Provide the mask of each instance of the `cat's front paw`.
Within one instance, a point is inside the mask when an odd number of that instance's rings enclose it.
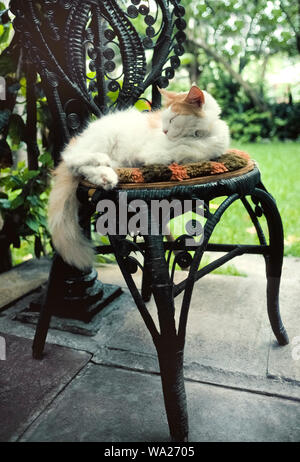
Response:
[[[90,182],[107,190],[113,189],[118,183],[118,176],[116,172],[110,167],[103,166],[99,166],[97,167],[93,167],[93,172],[86,176],[86,179]]]

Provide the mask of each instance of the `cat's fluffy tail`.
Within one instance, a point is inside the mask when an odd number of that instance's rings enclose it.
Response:
[[[78,184],[78,179],[74,177],[66,166],[65,162],[61,162],[54,172],[54,184],[49,197],[48,221],[54,247],[63,259],[67,263],[81,270],[85,270],[91,267],[93,262],[93,254],[92,243],[85,237],[79,224],[78,215],[79,204],[76,196],[76,192]]]

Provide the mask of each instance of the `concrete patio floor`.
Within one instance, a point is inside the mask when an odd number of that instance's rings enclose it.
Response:
[[[41,362],[31,359],[31,346],[35,325],[18,322],[15,315],[25,308],[35,295],[35,291],[47,278],[49,262],[42,261],[28,264],[26,270],[0,276],[0,335],[6,339],[6,360],[0,360],[0,441],[32,441],[163,442],[170,441],[155,350],[151,338],[115,265],[105,265],[99,268],[101,282],[123,286],[123,293],[114,304],[106,307],[101,313],[100,329],[95,336],[85,336],[52,328],[48,334],[45,357]],[[249,277],[214,275],[207,276],[196,284],[189,317],[185,355],[185,374],[190,426],[190,442],[237,441],[300,441],[300,259],[285,257],[281,293],[281,314],[290,338],[290,344],[279,348],[270,329],[266,311],[264,263],[260,256],[242,256],[233,261],[235,267]],[[152,299],[148,306],[155,319],[155,307]],[[177,281],[184,278],[185,272],[176,272]]]

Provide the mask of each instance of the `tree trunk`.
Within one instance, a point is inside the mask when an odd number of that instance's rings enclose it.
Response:
[[[264,85],[265,77],[267,66],[269,59],[270,55],[266,55],[264,58],[262,68],[260,79],[260,84],[259,86],[260,90],[260,94],[263,95],[264,89]]]
[[[190,84],[196,83],[197,84],[201,76],[202,72],[203,65],[199,66],[198,59],[197,48],[199,48],[194,45],[192,41],[188,41],[187,43],[186,41],[185,48],[186,52],[191,53],[193,56],[193,60],[187,65],[187,69],[189,74]]]
[[[215,61],[223,65],[235,81],[239,83],[244,90],[247,95],[249,96],[253,103],[260,111],[264,112],[268,110],[267,106],[261,99],[259,95],[249,84],[249,83],[244,80],[240,74],[233,69],[231,65],[224,57],[220,55],[212,48],[200,39],[190,40],[189,41],[201,48],[208,54],[213,57]]]

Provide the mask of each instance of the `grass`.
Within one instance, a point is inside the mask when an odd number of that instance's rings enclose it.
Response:
[[[232,147],[246,151],[257,161],[260,169],[263,183],[268,190],[275,198],[282,218],[285,237],[285,255],[300,257],[300,231],[299,226],[300,206],[298,201],[300,196],[300,143],[292,142],[272,142],[270,143],[262,143],[248,144],[240,145],[234,142]],[[213,241],[220,243],[243,243],[256,244],[258,242],[253,225],[247,213],[244,209],[242,204],[238,202],[232,205],[224,215],[220,225],[216,229],[213,235]],[[266,223],[262,220],[263,230],[267,230]],[[212,203],[216,205],[220,202],[219,198]]]
[[[213,271],[212,270],[212,274],[217,274],[221,275],[232,276],[247,277],[247,274],[237,269],[235,265],[232,263],[228,263],[226,264],[221,266]],[[209,258],[209,256],[204,254],[204,255],[201,261],[200,268],[204,267],[213,261],[213,260]],[[219,255],[215,253],[215,258],[219,257]]]

